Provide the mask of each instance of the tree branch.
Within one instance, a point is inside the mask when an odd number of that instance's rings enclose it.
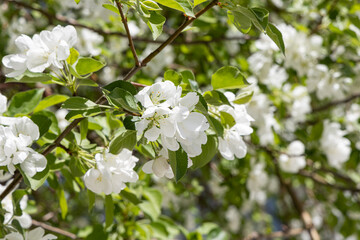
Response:
[[[334,107],[338,105],[345,104],[354,100],[358,98],[360,98],[360,93],[359,93],[351,95],[347,98],[340,100],[334,101],[319,107],[315,108],[313,108],[312,113],[314,113],[326,110],[330,108]]]
[[[182,25],[171,35],[170,35],[168,39],[164,42],[144,59],[139,66],[136,66],[128,72],[128,73],[124,78],[124,80],[128,80],[137,72],[149,62],[163,50],[166,46],[170,44],[180,35],[182,31],[196,19],[198,18],[218,3],[218,0],[213,0],[213,1],[195,15],[195,18],[190,17],[186,18],[186,19]]]
[[[140,66],[140,63],[136,52],[132,38],[130,32],[127,22],[127,19],[123,12],[121,4],[119,1],[120,0],[117,0],[115,1],[119,11],[121,18],[127,34],[128,42],[129,40],[129,45],[131,49],[135,61],[135,65],[137,66]]]
[[[40,227],[41,227],[46,230],[62,235],[72,239],[77,239],[77,237],[76,235],[72,233],[61,229],[56,227],[51,226],[45,223],[37,221],[33,219],[32,220],[32,225],[34,225]]]

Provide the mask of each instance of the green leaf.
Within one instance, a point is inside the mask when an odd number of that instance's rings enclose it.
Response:
[[[78,74],[83,75],[89,74],[95,72],[99,70],[105,66],[105,64],[99,61],[92,58],[80,58],[77,63],[75,68]]]
[[[130,189],[126,188],[120,192],[120,194],[121,196],[129,201],[135,205],[137,205],[143,202],[135,195],[135,194],[130,191]]]
[[[265,30],[268,24],[268,20],[269,14],[268,10],[267,10],[263,8],[255,7],[256,8],[251,8],[250,10],[256,17],[260,24],[262,28],[261,31]]]
[[[75,157],[71,156],[69,165],[72,175],[76,177],[81,177],[85,174],[86,170],[82,164],[80,159],[77,157]]]
[[[169,151],[169,159],[172,170],[174,174],[175,180],[177,182],[186,174],[188,165],[188,157],[185,151],[181,148],[178,149],[180,150],[174,151]]]
[[[139,109],[136,101],[134,96],[129,92],[123,89],[119,88],[115,88],[113,91],[112,90],[108,96],[108,98],[109,102],[118,107],[123,108],[129,111],[134,112],[139,112]]]
[[[116,88],[120,88],[125,90],[129,92],[134,95],[138,94],[137,93],[137,91],[133,84],[132,84],[129,82],[122,80],[117,80],[103,87],[103,89],[105,89],[109,91],[110,92],[114,90]]]
[[[105,217],[106,215],[105,223],[105,227],[106,229],[110,227],[112,225],[114,218],[114,205],[113,200],[111,195],[106,195],[105,198]]]
[[[68,64],[72,65],[77,61],[79,56],[79,52],[76,49],[72,48],[70,50],[70,54],[66,61],[67,61]]]
[[[146,22],[152,33],[153,39],[156,40],[161,34],[163,30],[163,26],[166,20],[166,18],[160,14],[156,12],[152,11],[149,18],[147,18],[147,22]]]
[[[88,131],[88,119],[86,118],[84,119],[80,122],[80,130],[81,140],[86,139]]]
[[[158,3],[167,7],[183,12],[188,16],[192,17],[196,17],[195,16],[192,9],[193,9],[193,7],[189,0],[154,0]]]
[[[211,84],[212,85],[214,90],[217,89],[234,89],[243,88],[249,85],[249,84],[238,68],[230,66],[225,66],[216,71],[216,73],[212,75]]]
[[[12,194],[12,199],[13,205],[15,209],[14,210],[14,215],[19,216],[23,215],[22,214],[22,210],[20,204],[21,199],[27,194],[27,191],[23,189],[16,189]]]
[[[194,7],[204,2],[209,1],[207,0],[194,0]]]
[[[28,187],[29,186],[32,190],[36,190],[41,186],[42,186],[44,182],[45,182],[49,175],[49,166],[47,165],[45,169],[41,172],[38,172],[35,176],[31,177],[26,174],[19,167],[19,170],[24,178],[24,181]]]
[[[146,201],[141,202],[143,203],[138,204],[139,208],[145,213],[150,216],[152,220],[156,220],[160,215],[161,213],[161,209],[162,195],[158,190],[154,189],[147,188],[145,189],[144,190],[144,197],[148,200]]]
[[[284,55],[285,55],[285,45],[283,41],[283,38],[281,33],[273,24],[269,23],[266,29],[266,33],[273,41],[279,48]]]
[[[162,10],[157,3],[151,0],[146,0],[139,3],[143,5],[141,6],[144,6],[147,10],[152,11],[160,11]]]
[[[177,86],[181,83],[182,77],[182,75],[175,71],[170,69],[171,70],[167,70],[164,74],[164,80],[168,80],[172,82]]]
[[[34,111],[34,110],[40,102],[44,91],[44,89],[35,89],[31,90],[17,93],[13,96],[10,102],[8,109],[8,113],[10,116],[14,116],[17,114],[28,114]]]
[[[202,113],[206,115],[208,114],[208,106],[206,101],[203,96],[199,93],[196,94],[199,96],[199,101],[196,105],[195,108],[201,112]]]
[[[220,111],[221,122],[224,126],[228,126],[230,128],[236,124],[236,122],[233,116],[230,114],[226,112]]]
[[[90,212],[93,207],[94,207],[95,203],[95,193],[91,192],[93,191],[87,190],[88,200],[89,206],[89,210]]]
[[[38,105],[34,110],[34,113],[45,109],[49,107],[63,102],[69,98],[68,96],[64,95],[54,94],[56,95],[51,95],[47,97],[46,97],[42,100],[41,101]]]
[[[84,110],[72,110],[66,115],[65,119],[68,120],[76,119],[84,117],[90,117],[95,116],[103,112],[100,107],[96,107],[96,108]]]
[[[251,101],[249,100],[251,100],[254,93],[253,91],[249,92],[244,92],[238,95],[233,102],[235,104],[245,104],[249,102]]]
[[[39,113],[36,113],[31,116],[31,120],[39,127],[40,137],[47,133],[49,129],[52,124],[51,118],[50,120],[46,115],[42,114],[42,112],[37,112]]]
[[[65,219],[66,216],[68,211],[68,207],[67,202],[65,197],[65,193],[63,189],[61,188],[60,187],[57,191],[57,194],[58,198],[61,211],[61,215],[62,219]]]
[[[78,80],[78,86],[84,86],[97,87],[99,86],[96,82],[90,79],[86,78],[84,79],[82,79]]]
[[[224,132],[224,128],[220,121],[211,116],[208,115],[207,118],[210,125],[214,130],[216,134],[220,137],[222,137]]]
[[[102,4],[103,7],[119,15],[120,15],[120,13],[118,9],[118,8],[111,4]]]
[[[219,106],[224,104],[229,105],[231,105],[226,96],[221,92],[217,90],[212,90],[214,91],[208,91],[203,94],[203,96],[205,100],[207,103],[212,105]]]
[[[136,144],[137,140],[136,131],[134,130],[128,130],[124,131],[116,137],[110,142],[109,151],[110,153],[114,154],[118,154],[120,153],[122,149],[126,148],[132,151]]]
[[[46,82],[52,80],[52,78],[50,74],[40,73],[26,72],[22,75],[18,76],[14,78],[8,78],[7,77],[6,82],[14,82],[29,83]]]
[[[191,158],[193,162],[193,164],[191,168],[194,169],[200,168],[204,166],[209,162],[210,162],[217,152],[218,148],[217,147],[217,140],[216,142],[217,137],[213,135],[208,135],[206,144],[205,144],[201,146],[202,150],[201,154],[198,156]]]
[[[230,20],[239,31],[243,33],[247,33],[250,31],[252,24],[251,20],[246,16],[238,12],[234,11],[228,11],[228,17]]]
[[[87,110],[96,108],[98,105],[90,100],[82,97],[72,97],[68,99],[62,104],[62,108],[68,109],[71,110]]]
[[[198,91],[199,89],[198,84],[195,79],[195,76],[192,71],[188,70],[185,70],[181,72],[182,80],[183,83],[190,87],[190,89],[194,91]]]
[[[74,0],[76,4],[79,4],[81,0]]]

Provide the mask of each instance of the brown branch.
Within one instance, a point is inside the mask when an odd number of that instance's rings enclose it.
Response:
[[[0,197],[0,204],[1,202],[7,195],[11,193],[14,188],[21,182],[22,178],[22,176],[19,171],[16,171],[14,177],[12,181],[1,194]]]
[[[351,95],[347,98],[340,100],[334,101],[319,107],[315,108],[314,107],[312,113],[323,111],[336,106],[338,105],[345,104],[352,101],[353,100],[360,98],[360,93],[359,93]]]
[[[213,1],[195,15],[195,18],[191,17],[187,17],[186,19],[180,27],[171,35],[170,35],[168,39],[164,42],[144,59],[139,66],[136,66],[128,72],[128,73],[124,78],[124,80],[128,80],[137,72],[143,67],[162,51],[165,47],[173,42],[181,33],[185,28],[191,24],[194,20],[198,18],[218,3],[218,0],[213,0]]]
[[[72,233],[61,229],[56,227],[51,226],[45,223],[37,221],[33,219],[32,220],[32,225],[34,225],[40,227],[41,227],[46,230],[59,234],[72,239],[77,239],[77,237],[76,235]]]
[[[291,229],[284,231],[279,231],[273,232],[269,234],[260,234],[255,232],[250,234],[242,240],[260,240],[267,239],[280,238],[284,238],[293,237],[299,235],[304,231],[307,229],[299,228],[294,228],[296,229]]]
[[[315,182],[328,187],[333,188],[344,191],[350,191],[354,193],[356,193],[360,192],[360,189],[355,187],[342,186],[337,184],[333,184],[328,182],[321,176],[315,173],[306,171],[304,170],[300,170],[298,174],[304,177],[306,177],[310,178]]]
[[[301,219],[312,240],[320,240],[320,237],[317,231],[313,225],[311,215],[303,208],[303,204],[301,202],[298,198],[294,190],[289,182],[287,182],[282,178],[279,167],[277,163],[273,157],[274,162],[275,170],[275,171],[278,178],[281,186],[287,191],[290,196],[291,199],[296,210],[300,216]]]
[[[115,1],[119,11],[121,18],[127,34],[128,42],[129,40],[129,45],[131,49],[135,61],[135,65],[137,66],[140,66],[140,63],[136,52],[132,38],[130,32],[127,22],[127,19],[124,14],[122,9],[121,2],[120,4],[119,0],[117,0]]]

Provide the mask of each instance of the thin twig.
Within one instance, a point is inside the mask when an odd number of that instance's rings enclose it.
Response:
[[[319,107],[315,108],[314,107],[312,113],[323,111],[336,106],[338,105],[345,104],[352,101],[353,100],[360,98],[360,93],[359,93],[351,95],[347,98],[340,100],[334,101]]]
[[[213,0],[213,1],[195,15],[195,18],[191,17],[187,17],[186,19],[180,27],[164,42],[156,49],[151,53],[141,62],[140,66],[136,66],[132,69],[129,72],[124,78],[124,80],[128,80],[143,67],[162,51],[165,47],[173,42],[181,33],[185,28],[191,24],[194,20],[198,18],[218,3],[218,0]]]
[[[77,239],[77,237],[76,235],[72,233],[61,229],[53,226],[51,226],[45,223],[37,221],[33,219],[32,220],[32,225],[34,225],[40,227],[41,227],[46,230],[62,235],[72,239]]]
[[[1,202],[7,195],[11,193],[16,186],[21,182],[22,178],[22,176],[19,171],[16,171],[14,177],[12,181],[1,194],[0,197],[0,204]]]
[[[306,171],[304,170],[300,170],[298,174],[304,177],[306,177],[310,178],[315,182],[328,187],[333,188],[344,191],[349,191],[353,192],[358,193],[360,192],[360,189],[355,187],[342,186],[337,184],[333,184],[328,182],[321,176],[315,173]]]
[[[120,0],[117,0],[115,1],[119,11],[121,18],[127,34],[128,42],[129,40],[129,45],[131,49],[135,61],[135,65],[137,66],[140,66],[140,64],[135,48],[131,35],[127,22],[127,19],[123,12],[121,4],[119,1]]]

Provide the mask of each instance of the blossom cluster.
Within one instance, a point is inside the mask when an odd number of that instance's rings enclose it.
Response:
[[[135,125],[138,135],[142,135],[144,132],[144,137],[151,142],[157,141],[160,136],[162,146],[167,149],[173,151],[178,151],[180,144],[189,157],[193,157],[198,156],[201,152],[201,145],[207,143],[207,136],[205,132],[209,127],[206,117],[202,114],[194,111],[195,107],[199,100],[199,96],[195,92],[191,92],[182,97],[182,88],[179,86],[175,86],[173,82],[168,81],[158,82],[141,90],[135,97],[142,105],[145,109],[140,119]]]
[[[47,68],[51,67],[54,70],[63,68],[63,62],[70,56],[70,49],[74,46],[77,41],[77,34],[75,28],[69,25],[65,27],[57,26],[50,31],[45,30],[40,32],[40,34],[36,34],[31,38],[28,36],[23,34],[15,39],[15,43],[20,52],[16,54],[11,54],[3,57],[2,62],[5,67],[9,69],[9,73],[5,76],[10,77],[15,77],[23,74],[26,70],[37,73],[42,72]]]
[[[138,176],[134,169],[136,163],[139,159],[132,155],[131,151],[127,149],[123,149],[119,154],[115,155],[110,153],[107,149],[102,153],[97,153],[95,156],[96,163],[96,167],[89,169],[86,173],[84,177],[85,184],[88,189],[94,192],[99,194],[104,193],[107,195],[113,193],[118,193],[126,187],[125,183],[130,182],[135,182],[138,180]]]
[[[39,138],[39,128],[32,120],[27,117],[21,117],[17,118],[0,116],[0,166],[7,166],[9,172],[13,174],[15,170],[15,165],[20,165],[20,167],[27,175],[31,177],[45,169],[47,162],[45,157],[35,151],[30,147],[33,142]],[[1,115],[7,108],[7,98],[0,94],[0,103]]]
[[[305,151],[305,147],[303,143],[300,141],[296,140],[296,141],[291,142],[287,148],[285,153],[282,153],[279,157],[279,164],[282,170],[291,173],[297,173],[298,171],[306,166],[306,161],[304,156],[303,155]]]

